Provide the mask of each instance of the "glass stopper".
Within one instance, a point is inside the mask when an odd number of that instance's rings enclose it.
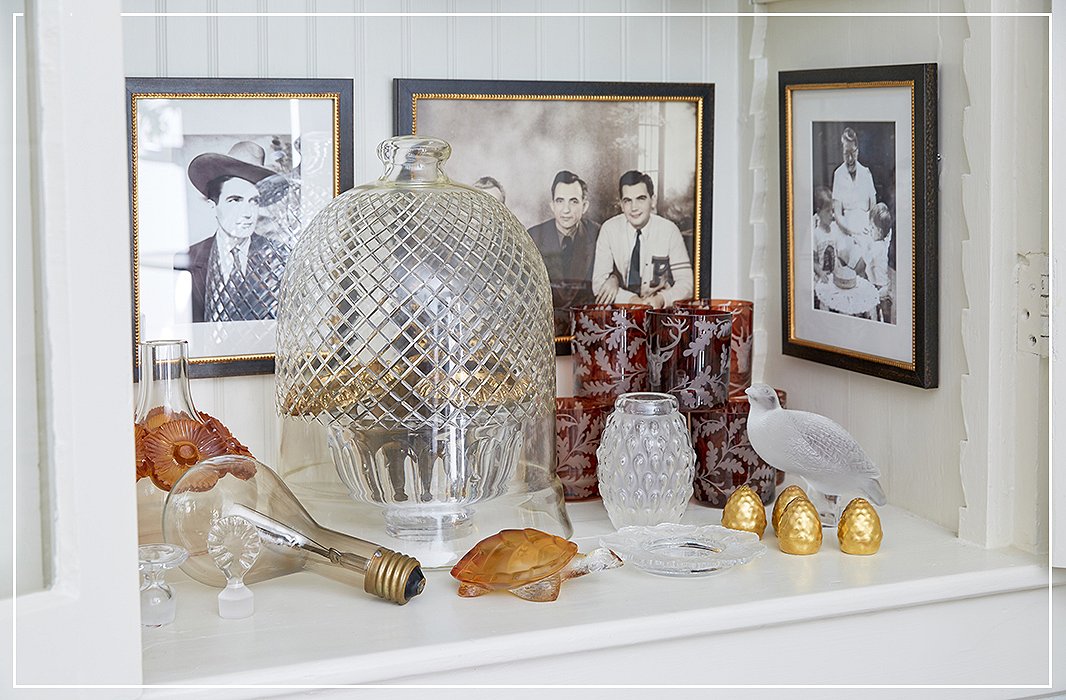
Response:
[[[220,618],[237,619],[250,616],[254,610],[254,594],[243,583],[244,576],[254,564],[259,555],[261,547],[261,539],[256,527],[244,518],[237,516],[229,516],[218,519],[211,527],[207,538],[208,552],[221,572],[226,576],[227,584],[218,597]]]
[[[188,558],[188,551],[179,546],[166,544],[148,544],[139,546],[139,569],[141,573],[140,601],[142,625],[148,627],[156,627],[171,623],[175,619],[176,609],[173,590],[164,581],[165,572],[181,565]]]

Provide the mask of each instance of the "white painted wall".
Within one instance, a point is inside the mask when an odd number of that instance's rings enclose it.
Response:
[[[737,178],[744,161],[739,149],[739,67],[745,51],[736,18],[584,17],[368,17],[152,18],[126,17],[123,22],[127,76],[194,77],[350,77],[354,79],[355,184],[377,178],[380,168],[374,147],[391,134],[393,77],[434,78],[702,82],[715,83],[715,124],[712,292],[729,298],[747,290],[746,265],[738,256],[738,233],[744,217]],[[625,0],[504,2],[500,0],[433,0],[394,2],[387,0],[261,0],[254,8],[237,0],[188,0],[181,2],[124,0],[124,12],[246,12],[252,10],[279,12],[594,12],[733,12],[743,3],[727,0]],[[198,407],[221,417],[263,460],[276,465],[280,440],[279,421],[273,410],[273,377],[243,377],[220,380],[194,380],[193,391]],[[560,358],[557,371],[559,394],[570,395],[573,389],[570,358]]]
[[[1063,435],[1066,427],[1066,322],[1058,321],[1066,311],[1066,277],[1066,235],[1062,233],[1053,238],[1052,259],[1052,361],[1051,394],[1053,434]],[[1052,527],[1051,557],[1053,565],[1066,568],[1066,449],[1061,441],[1051,449],[1052,484],[1057,484],[1051,495]],[[1060,38],[1053,46],[1053,84],[1052,89],[1053,111],[1060,115],[1066,113],[1066,43],[1060,39],[1066,35],[1066,14],[1060,13],[1053,15],[1053,33]],[[1053,139],[1053,201],[1066,201],[1066,138],[1059,136]]]
[[[18,569],[15,587],[21,595],[42,589],[48,576],[46,550],[47,535],[42,526],[41,473],[38,467],[37,440],[14,437],[37,435],[35,316],[33,262],[33,235],[30,207],[29,148],[26,25],[23,0],[0,0],[0,17],[5,23],[0,42],[0,93],[16,96],[11,109],[0,111],[0,132],[7,139],[14,137],[14,148],[3,149],[10,158],[0,170],[0,210],[9,214],[1,228],[0,278],[9,282],[0,286],[0,327],[13,328],[13,339],[0,347],[0,454],[13,455],[14,459],[0,461],[0,483],[16,483],[18,498],[12,500],[10,491],[0,490],[3,512],[9,512],[15,507],[19,526],[17,565],[11,551],[13,541],[6,537],[0,547],[0,598],[9,597],[13,591],[12,568]],[[24,165],[17,170],[11,166],[16,163]],[[13,359],[20,370],[15,373]],[[18,400],[17,410],[13,401],[16,396]]]
[[[756,132],[760,116],[770,125],[766,145],[751,140],[753,183],[765,182],[765,198],[753,194],[751,247],[757,317],[756,374],[789,391],[791,406],[820,412],[846,425],[881,467],[890,501],[952,529],[962,528],[961,536],[992,547],[1014,543],[1028,549],[1046,549],[1047,468],[1047,361],[1015,351],[1016,253],[1047,250],[1047,18],[954,17],[774,17],[773,12],[850,11],[849,2],[789,0],[768,5],[769,17],[743,20],[745,31],[755,33],[753,55],[765,57],[769,83],[764,97],[757,79],[741,84],[745,103],[755,94],[749,130]],[[779,156],[777,145],[777,73],[781,70],[936,61],[940,67],[940,389],[922,390],[781,355]],[[958,0],[939,2],[871,3],[868,10],[961,12],[985,9]],[[1048,4],[1025,3],[1025,10],[1046,11]]]

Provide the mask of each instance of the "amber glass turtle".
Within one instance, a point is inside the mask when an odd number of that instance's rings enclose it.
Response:
[[[505,529],[479,542],[452,568],[451,575],[460,581],[458,595],[465,597],[476,597],[495,590],[506,590],[523,599],[540,602],[556,601],[562,581],[590,573],[622,566],[622,561],[614,553],[604,547],[585,554],[579,554],[577,545],[565,539],[534,529]]]

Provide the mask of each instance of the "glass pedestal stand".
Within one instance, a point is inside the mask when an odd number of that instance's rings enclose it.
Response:
[[[166,584],[164,577],[166,572],[181,565],[188,558],[188,553],[183,547],[167,544],[148,544],[139,546],[139,568],[141,573],[140,604],[142,626],[157,627],[171,623],[175,619],[176,609],[173,590]]]

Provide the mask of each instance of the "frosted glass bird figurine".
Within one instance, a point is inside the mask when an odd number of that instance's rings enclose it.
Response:
[[[857,442],[844,428],[824,416],[804,411],[782,409],[776,391],[766,384],[756,384],[746,390],[751,408],[747,423],[749,440],[756,453],[766,462],[780,470],[803,478],[822,498],[815,500],[824,525],[835,526],[840,514],[839,495],[862,495],[876,505],[884,505],[887,497],[878,481],[879,471]]]

